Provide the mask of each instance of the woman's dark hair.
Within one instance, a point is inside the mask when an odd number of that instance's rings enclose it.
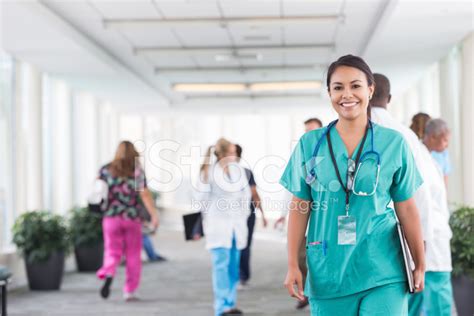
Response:
[[[410,127],[421,141],[424,137],[426,124],[431,118],[428,114],[421,112],[419,112],[412,117],[412,121]]]
[[[341,57],[330,65],[327,72],[327,77],[326,81],[328,92],[330,88],[330,81],[333,74],[337,68],[341,66],[345,66],[355,68],[361,71],[366,75],[367,81],[369,86],[375,85],[375,80],[372,72],[370,68],[366,62],[360,57],[352,55],[346,55]],[[369,102],[367,109],[367,114],[370,120],[371,114],[371,107]]]
[[[366,62],[360,57],[352,55],[346,55],[341,57],[330,65],[327,72],[327,77],[326,81],[328,91],[331,83],[330,82],[332,75],[338,67],[343,66],[351,67],[356,68],[363,72],[366,76],[367,80],[369,86],[374,85],[375,80],[372,72],[370,68]]]

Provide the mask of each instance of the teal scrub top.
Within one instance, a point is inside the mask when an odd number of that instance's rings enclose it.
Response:
[[[307,234],[307,255],[308,275],[305,287],[305,295],[311,298],[325,299],[346,296],[386,284],[406,281],[400,244],[396,228],[396,219],[391,201],[400,202],[410,199],[422,182],[411,152],[402,135],[395,131],[373,123],[374,141],[374,148],[380,155],[380,172],[378,185],[373,196],[357,196],[351,193],[349,215],[356,218],[356,245],[338,245],[338,216],[345,215],[345,193],[338,181],[330,155],[327,140],[323,140],[316,158],[311,162],[314,149],[326,127],[308,132],[301,137],[280,180],[281,184],[295,196],[304,200],[312,201]],[[344,184],[346,185],[348,154],[345,146],[335,127],[329,131],[336,161]],[[376,163],[369,159],[363,163],[355,182],[355,188],[359,191],[371,192],[376,178]],[[309,186],[305,180],[313,164],[315,168],[317,180]],[[362,153],[371,150],[371,134],[369,130]],[[360,146],[360,142],[352,157],[353,161]]]

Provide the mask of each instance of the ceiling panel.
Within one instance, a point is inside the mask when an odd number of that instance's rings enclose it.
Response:
[[[182,41],[185,46],[230,46],[231,42],[226,29],[218,26],[213,27],[206,25],[180,25],[182,26],[173,27],[179,37]]]
[[[235,41],[236,45],[241,46],[253,46],[276,45],[282,45],[282,35],[281,26],[274,25],[272,26],[267,26],[260,24],[252,23],[248,25],[237,24],[239,25],[235,25],[230,24],[229,29]]]
[[[303,43],[312,44],[332,44],[334,40],[338,22],[329,22],[325,22],[305,23],[289,25],[284,28],[284,36],[286,44],[305,44]]]
[[[61,0],[55,0],[53,1],[49,0],[47,1],[42,1],[49,7],[54,8],[55,11],[59,12],[63,15],[69,19],[73,18],[77,20],[81,20],[88,23],[97,23],[102,21],[102,16],[100,12],[90,3],[86,1],[80,1],[68,2]]]
[[[280,0],[237,0],[239,1],[231,0],[218,0],[222,8],[225,17],[249,17],[268,16],[279,17],[281,12],[280,11]]]
[[[174,46],[179,47],[181,46],[179,42],[169,28],[164,27],[160,26],[150,25],[134,25],[124,26],[120,27],[119,31],[126,36],[129,41],[136,47],[165,46]]]
[[[314,65],[322,64],[327,64],[329,56],[333,49],[320,48],[322,49],[312,49],[288,51],[284,53],[287,64],[298,65],[316,64]]]
[[[235,58],[231,58],[228,60],[217,61],[216,59],[217,53],[215,52],[211,52],[207,53],[201,53],[194,55],[194,58],[200,67],[219,67],[238,66],[239,62]],[[223,51],[223,55],[231,55],[231,51],[230,50],[228,51]]]
[[[245,73],[245,77],[248,82],[257,82],[280,81],[300,81],[315,80],[319,80],[320,74],[310,68],[307,70],[294,70],[290,69],[282,70],[271,70],[253,71]]]
[[[157,71],[155,76],[163,76],[167,78],[170,82],[171,83],[199,83],[205,81],[207,81],[206,77],[207,75],[207,71],[204,75],[202,72],[190,71],[181,71],[177,72],[167,71]]]
[[[338,15],[340,11],[342,6],[343,0],[282,0],[284,16],[297,16],[320,15]]]
[[[126,1],[128,2],[120,1],[107,1],[93,0],[89,2],[102,14],[104,18],[109,19],[127,19],[150,18],[159,18],[161,17],[151,0],[141,1]]]
[[[243,65],[248,66],[271,65],[283,65],[284,61],[284,54],[280,51],[277,50],[273,51],[269,51],[262,53],[258,53],[258,51],[256,50],[245,50],[246,53],[254,52],[259,54],[260,58],[258,59],[254,58],[250,59],[251,58],[241,59],[242,66]]]
[[[195,18],[210,17],[219,18],[220,14],[217,6],[215,1],[203,0],[196,0],[192,1],[182,0],[154,0],[157,6],[166,18]]]
[[[365,0],[367,1],[355,2],[346,2],[344,13],[345,15],[344,22],[338,25],[337,32],[335,37],[336,47],[333,58],[336,58],[342,55],[349,54],[361,55],[365,44],[369,37],[375,31],[371,29],[378,18],[377,14],[384,3],[373,0]]]
[[[171,55],[167,53],[147,53],[143,56],[149,60],[154,66],[158,67],[162,66],[163,67],[195,67],[195,64],[192,59],[188,56],[182,56],[176,57],[175,55]]]

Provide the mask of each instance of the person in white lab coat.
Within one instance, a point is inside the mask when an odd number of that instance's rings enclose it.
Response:
[[[425,288],[423,292],[411,295],[409,301],[409,316],[419,316],[422,312],[426,315],[451,315],[452,298],[451,279],[451,261],[450,240],[452,234],[449,225],[449,211],[447,201],[447,195],[442,173],[426,147],[418,139],[414,132],[394,119],[387,110],[387,106],[391,98],[389,81],[384,75],[374,74],[376,88],[371,103],[371,119],[379,125],[399,131],[404,137],[413,153],[415,161],[424,181],[423,185],[419,188],[414,197],[419,210],[422,224],[426,261]]]
[[[203,216],[203,226],[206,239],[206,247],[212,254],[212,269],[215,315],[238,315],[243,313],[236,307],[237,293],[237,287],[239,280],[240,251],[246,247],[248,236],[247,219],[250,213],[251,192],[245,170],[236,161],[236,146],[224,138],[220,138],[215,145],[209,148],[204,162],[201,167],[200,178],[197,188],[199,192],[197,196]],[[217,159],[216,163],[210,164],[212,151]]]

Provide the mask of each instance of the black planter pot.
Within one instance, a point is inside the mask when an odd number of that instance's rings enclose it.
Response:
[[[63,252],[57,252],[53,253],[47,261],[38,263],[33,263],[25,262],[28,281],[29,286],[30,290],[59,290],[62,280],[64,269],[64,264],[65,258]]]
[[[467,276],[463,275],[459,277],[452,277],[452,282],[455,302],[458,316],[470,316],[474,315],[474,280],[469,279]]]
[[[101,266],[103,261],[103,255],[104,251],[103,246],[103,241],[96,244],[89,246],[81,246],[75,247],[75,255],[77,267],[78,271],[83,272],[94,272],[98,270]]]

